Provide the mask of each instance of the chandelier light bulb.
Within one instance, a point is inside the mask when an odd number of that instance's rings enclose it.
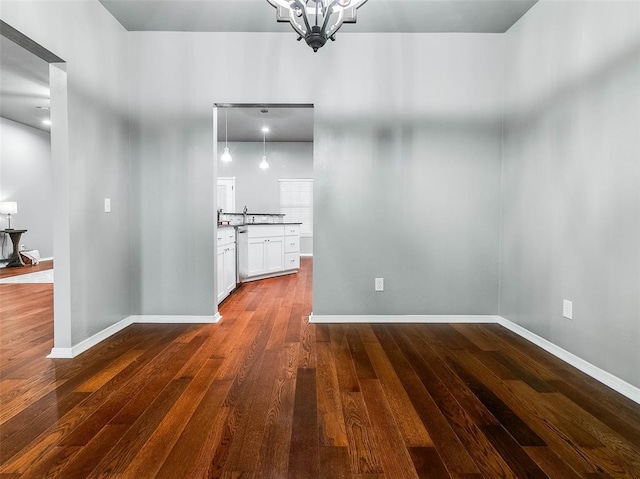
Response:
[[[265,170],[269,168],[269,164],[267,161],[266,156],[263,156],[259,166],[260,169]]]

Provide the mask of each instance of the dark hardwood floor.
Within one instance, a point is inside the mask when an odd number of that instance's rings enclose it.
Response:
[[[62,478],[324,478],[569,478],[640,477],[640,407],[498,325],[309,325],[312,260],[303,259],[300,274],[245,284],[220,307],[224,319],[216,325],[133,325],[71,361],[45,359],[52,346],[52,285],[0,285],[1,362],[0,367],[0,479],[57,477]]]

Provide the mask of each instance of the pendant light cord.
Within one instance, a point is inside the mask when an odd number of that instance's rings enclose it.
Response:
[[[225,147],[228,147],[228,109],[225,108]]]

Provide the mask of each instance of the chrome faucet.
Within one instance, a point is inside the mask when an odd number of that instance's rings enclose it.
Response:
[[[243,211],[243,223],[245,223],[246,225],[247,219],[247,212],[248,210],[246,205],[245,204]]]

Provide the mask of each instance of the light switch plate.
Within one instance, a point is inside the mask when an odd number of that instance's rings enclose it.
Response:
[[[110,198],[105,198],[104,201],[104,212],[106,213],[110,213],[111,211],[111,202]]]
[[[384,291],[384,278],[375,278],[375,290],[376,292],[380,292]]]
[[[568,319],[572,319],[572,315],[573,311],[572,301],[567,300],[563,300],[563,317],[564,317]]]

